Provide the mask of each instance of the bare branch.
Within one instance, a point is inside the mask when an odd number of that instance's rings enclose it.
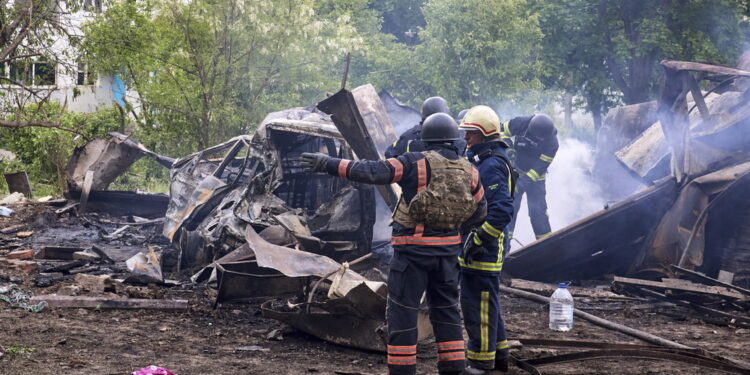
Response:
[[[0,63],[13,61],[15,60],[27,58],[31,57],[42,56],[42,54],[40,53],[31,53],[29,54],[9,56],[8,56],[4,59],[0,59]]]
[[[0,127],[13,128],[36,127],[53,128],[83,136],[85,135],[74,129],[67,128],[62,126],[58,123],[47,121],[11,121],[0,118]]]

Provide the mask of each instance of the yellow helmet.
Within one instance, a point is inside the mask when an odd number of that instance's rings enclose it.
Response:
[[[479,105],[471,108],[461,121],[459,128],[470,130],[480,130],[484,136],[490,136],[499,134],[500,130],[500,119],[493,109],[484,105]]]

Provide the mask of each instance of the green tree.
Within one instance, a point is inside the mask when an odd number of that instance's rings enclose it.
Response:
[[[82,146],[89,140],[98,137],[107,138],[107,132],[119,130],[121,123],[121,117],[117,110],[111,107],[92,113],[76,113],[64,110],[60,104],[52,102],[42,104],[45,108],[39,109],[35,103],[25,110],[30,113],[36,113],[35,121],[42,123],[55,123],[57,127],[32,126],[17,128],[0,128],[0,145],[16,154],[17,159],[11,162],[0,162],[0,174],[15,172],[22,170],[28,172],[32,181],[38,184],[51,185],[56,193],[65,189],[65,168],[75,147]],[[12,115],[8,121],[17,121]]]
[[[667,0],[643,2],[603,0],[567,0],[551,1],[537,0],[533,7],[540,15],[540,24],[545,36],[543,43],[545,67],[543,80],[547,87],[555,87],[585,97],[587,109],[593,114],[598,125],[605,110],[619,101],[630,104],[651,100],[658,89],[659,78],[662,72],[657,62],[663,59],[673,59],[733,64],[743,47],[747,28],[746,14],[748,10],[748,2],[737,0]]]
[[[141,130],[159,151],[185,152],[207,147],[232,136],[250,131],[270,111],[313,102],[338,85],[340,74],[334,68],[348,51],[357,51],[362,43],[349,15],[343,13],[334,19],[319,17],[314,0],[259,1],[255,0],[198,0],[187,2],[175,0],[157,3],[144,0],[116,2],[95,21],[84,28],[86,37],[85,46],[93,66],[100,72],[120,74],[128,86],[138,93],[139,108],[134,101],[129,110],[138,121]]]
[[[55,87],[55,82],[43,82],[45,86],[38,86],[41,79],[53,77],[55,67],[60,71],[73,68],[70,63],[72,57],[67,54],[75,48],[61,49],[60,45],[76,46],[78,40],[75,35],[74,19],[68,15],[81,10],[80,1],[48,0],[6,1],[0,6],[0,84],[3,88],[0,92],[0,127],[11,128],[32,127],[47,127],[61,129],[60,121],[63,111],[45,112],[49,109],[57,109],[57,107],[43,105],[49,102]]]
[[[372,8],[377,10],[381,15],[383,19],[381,32],[395,36],[397,41],[403,43],[410,45],[416,45],[419,41],[418,34],[418,30],[425,27],[425,18],[422,12],[422,8],[426,1],[424,0],[373,0],[371,4]]]
[[[541,88],[538,78],[540,66],[538,56],[540,52],[538,46],[543,36],[538,25],[538,16],[532,12],[527,0],[501,0],[493,2],[491,7],[484,0],[433,0],[424,5],[423,11],[427,26],[419,33],[423,43],[415,49],[415,60],[428,76],[427,82],[434,93],[445,97],[455,108],[471,106],[477,104],[494,104],[508,100],[518,100],[529,90]]]

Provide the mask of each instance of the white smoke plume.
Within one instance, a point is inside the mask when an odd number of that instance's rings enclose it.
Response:
[[[587,144],[574,138],[565,138],[559,137],[560,147],[554,160],[550,166],[546,184],[548,211],[551,227],[555,231],[571,224],[576,221],[602,209],[606,203],[598,186],[590,174],[593,163],[594,150]],[[514,232],[514,240],[511,247],[511,251],[521,248],[519,242],[525,245],[534,241],[535,237],[531,226],[526,203],[526,197],[524,196],[517,220]]]

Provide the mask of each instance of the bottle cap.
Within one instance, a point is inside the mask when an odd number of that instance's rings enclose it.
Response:
[[[568,284],[569,283],[559,283],[558,287],[561,288],[567,288]]]

